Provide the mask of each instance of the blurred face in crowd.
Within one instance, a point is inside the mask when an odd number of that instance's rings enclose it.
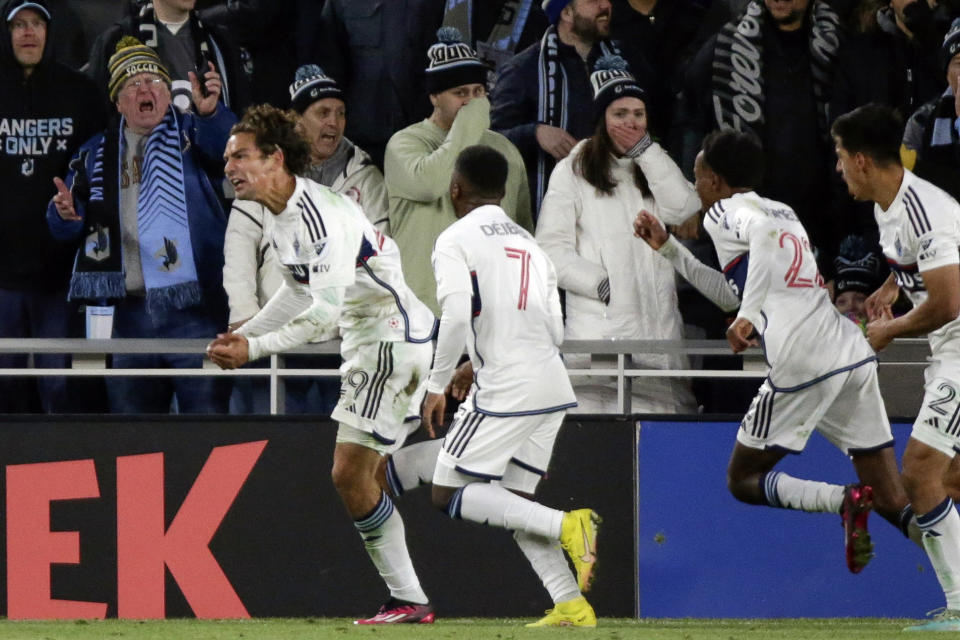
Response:
[[[24,70],[25,75],[29,75],[42,59],[45,46],[47,31],[47,24],[44,16],[34,9],[26,8],[17,12],[8,24],[13,52],[16,60]]]
[[[864,159],[863,154],[850,154],[843,148],[841,139],[835,138],[835,150],[838,158],[836,169],[841,175],[848,188],[850,195],[856,200],[864,201],[870,199],[867,187],[867,183],[863,165]]]
[[[859,320],[862,317],[866,317],[866,310],[865,303],[867,295],[861,292],[855,291],[846,291],[837,295],[834,305],[840,313]]]
[[[436,124],[445,130],[449,130],[459,110],[473,99],[486,96],[486,87],[479,83],[472,83],[451,88],[442,92],[430,95],[430,101],[434,108],[433,119]]]
[[[311,162],[316,163],[324,161],[333,155],[343,137],[346,124],[345,105],[343,101],[337,98],[324,98],[314,102],[305,110],[300,119],[300,125],[304,136],[311,145]]]
[[[162,9],[167,9],[178,12],[190,11],[194,9],[197,0],[154,0],[154,4],[158,6]]]
[[[612,8],[609,0],[574,0],[563,10],[571,12],[572,25],[571,29],[574,34],[584,41],[594,42],[609,36]]]
[[[127,127],[143,136],[153,130],[163,119],[166,114],[170,104],[171,98],[169,87],[163,78],[156,74],[150,73],[141,73],[126,79],[117,96],[117,109],[125,118]]]
[[[960,54],[956,54],[949,62],[947,70],[947,80],[955,96],[958,96],[958,89],[960,89]]]
[[[764,0],[765,5],[775,23],[779,29],[786,31],[796,30],[802,26],[803,22],[810,0]]]
[[[267,176],[269,172],[276,168],[278,159],[275,153],[268,156],[263,154],[257,146],[255,137],[252,133],[244,132],[239,132],[231,135],[227,143],[224,154],[225,168],[225,176],[234,188],[237,199],[258,200],[261,193],[268,181]],[[283,161],[281,157],[279,161],[282,165]]]
[[[622,155],[629,149],[621,149],[615,138],[611,134],[611,128],[626,128],[638,132],[642,135],[647,130],[647,115],[644,101],[632,96],[615,99],[605,110],[605,125],[617,152]]]

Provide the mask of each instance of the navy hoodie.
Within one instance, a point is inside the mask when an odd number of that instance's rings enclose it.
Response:
[[[69,279],[76,246],[59,244],[50,236],[45,217],[47,204],[56,191],[52,177],[65,177],[69,160],[81,144],[105,126],[105,116],[99,92],[86,76],[52,60],[53,25],[48,22],[44,56],[27,79],[13,54],[10,31],[5,18],[14,7],[23,4],[25,0],[7,0],[0,11],[4,26],[0,38],[0,289],[38,291],[51,291],[65,287]],[[45,0],[29,0],[45,7]]]

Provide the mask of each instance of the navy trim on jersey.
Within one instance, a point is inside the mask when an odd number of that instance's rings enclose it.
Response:
[[[360,248],[359,248],[356,260],[356,266],[359,267],[365,264],[369,259],[378,255],[376,250],[366,237],[362,235]]]
[[[547,471],[539,469],[521,461],[515,458],[511,458],[509,462],[523,469],[543,477],[547,476]]]
[[[785,387],[781,388],[776,386],[770,378],[767,378],[772,388],[778,392],[785,393],[795,392],[809,387],[835,375],[853,370],[870,362],[874,362],[879,359],[874,355],[852,364],[829,372],[802,384],[791,387]]]
[[[494,417],[506,417],[523,416],[545,414],[552,413],[574,407],[578,406],[578,402],[573,402],[543,409],[511,412],[495,412],[483,409],[477,406],[474,401],[475,410],[477,413]]]
[[[434,331],[437,323],[436,318],[434,320],[434,325],[431,329],[428,336],[422,339],[412,338],[410,331],[410,324],[409,317],[405,309],[402,305],[398,293],[384,281],[377,277],[367,262],[363,262],[362,265],[370,277],[378,284],[386,289],[393,297],[400,313],[404,319],[404,337],[406,342],[417,343],[426,343],[432,340]]]
[[[390,439],[380,434],[375,431],[371,431],[371,435],[379,442],[387,445],[391,445],[396,443],[396,439]]]
[[[872,453],[894,446],[895,442],[893,439],[877,446],[861,448],[851,448],[846,451],[847,455],[855,455]]]
[[[479,316],[482,310],[482,300],[480,294],[476,271],[471,271],[470,273],[472,288],[471,309],[473,318]]]
[[[887,258],[887,262],[889,267],[893,270],[898,271],[909,273],[916,273],[918,270],[918,264],[914,263],[904,264],[890,258]]]
[[[486,474],[479,472],[471,471],[464,468],[459,465],[455,465],[455,470],[462,474],[487,480],[500,480],[504,477],[501,475],[496,475]]]
[[[314,243],[327,236],[327,232],[318,208],[306,192],[304,192],[298,204],[301,211],[301,218],[304,222],[310,235],[310,240]]]
[[[930,223],[924,207],[919,197],[912,186],[908,186],[904,193],[903,200],[907,210],[908,216],[916,236],[918,237],[931,231],[932,227]]]
[[[800,455],[802,452],[802,450],[796,450],[792,449],[779,445],[769,445],[764,448],[765,452],[766,450],[782,452],[782,453],[794,455]]]
[[[721,216],[724,211],[721,201],[718,201],[707,210],[707,216],[714,222],[719,224],[719,220]]]
[[[415,415],[411,416],[409,416],[404,419],[403,423],[408,423],[422,419],[420,418],[422,417]]]

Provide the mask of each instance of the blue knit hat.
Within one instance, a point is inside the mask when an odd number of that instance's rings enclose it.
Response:
[[[543,0],[542,4],[542,8],[548,19],[551,24],[555,25],[558,23],[561,12],[572,0]]]
[[[940,53],[940,59],[943,71],[945,73],[953,57],[960,52],[960,18],[956,18],[945,36]]]

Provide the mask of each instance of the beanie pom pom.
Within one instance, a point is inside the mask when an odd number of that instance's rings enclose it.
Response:
[[[297,70],[295,76],[295,82],[299,82],[310,78],[324,75],[323,71],[317,64],[306,64],[300,66]]]
[[[628,67],[626,60],[619,56],[615,55],[604,55],[597,60],[594,67],[595,71],[626,71]]]
[[[862,258],[868,253],[864,239],[860,236],[854,235],[849,235],[843,239],[839,248],[838,255],[850,260],[856,260]]]
[[[436,34],[439,42],[446,44],[451,44],[461,42],[463,40],[462,35],[459,30],[454,27],[446,26],[439,29]]]
[[[115,52],[118,52],[126,48],[138,46],[144,46],[142,42],[140,42],[135,36],[126,35],[121,38],[117,43],[115,48]]]

